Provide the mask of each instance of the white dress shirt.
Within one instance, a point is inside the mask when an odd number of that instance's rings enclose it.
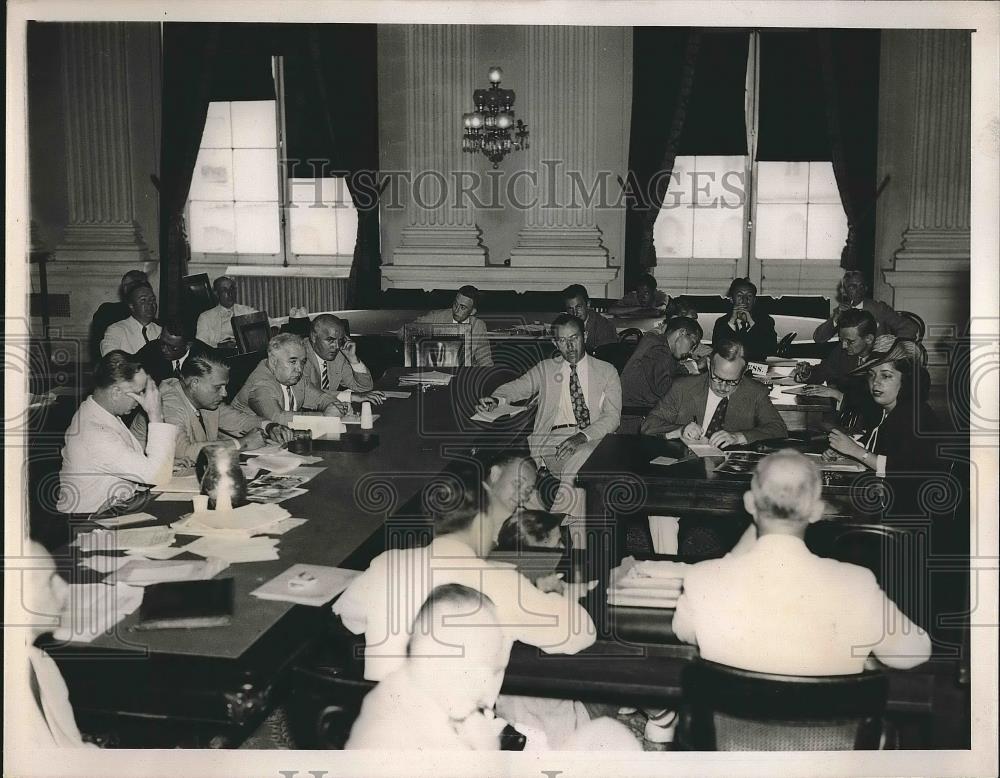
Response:
[[[553,427],[564,425],[577,425],[577,420],[574,412],[570,390],[571,364],[564,359],[561,374],[563,379],[558,410],[553,420]],[[589,359],[585,354],[576,365],[577,374],[583,396],[587,400],[589,385]],[[592,417],[595,409],[589,409]]]
[[[171,478],[177,431],[173,425],[163,422],[148,423],[146,449],[118,417],[108,412],[90,396],[82,403],[70,423],[65,436],[57,510],[66,513],[90,513],[107,508],[111,502],[125,502],[148,485],[165,485]]]
[[[84,742],[77,727],[65,682],[54,660],[39,648],[30,645],[27,649],[28,659],[29,688],[35,703],[18,712],[27,719],[35,747],[45,748],[86,747],[96,749],[96,745]]]
[[[143,325],[131,315],[124,320],[111,324],[107,329],[100,345],[101,356],[105,355],[110,351],[118,349],[130,354],[135,354],[149,342],[158,339],[162,327],[154,322],[150,322],[146,327],[146,337],[143,336]]]
[[[280,384],[283,395],[283,411],[294,411],[298,410],[296,400],[290,386],[284,384]]]
[[[199,315],[196,331],[196,338],[214,348],[222,341],[234,339],[231,323],[232,317],[256,313],[255,309],[245,305],[235,303],[231,309],[227,309],[219,305]]]
[[[577,601],[556,593],[544,593],[537,588],[512,565],[483,560],[467,545],[451,536],[436,537],[427,547],[389,550],[375,558],[367,570],[353,582],[332,607],[352,632],[365,634],[365,679],[382,680],[404,663],[411,627],[421,606],[435,587],[451,583],[462,584],[487,595],[495,604],[499,622],[508,638],[536,646],[548,653],[574,654],[594,643],[596,637],[593,621]]]
[[[723,398],[716,394],[712,389],[710,383],[703,418],[703,433],[707,429],[718,406],[721,402]],[[688,422],[682,419],[684,426],[686,426]]]

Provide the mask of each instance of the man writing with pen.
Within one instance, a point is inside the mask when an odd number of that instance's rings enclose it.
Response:
[[[225,402],[230,368],[212,354],[195,354],[186,359],[181,368],[181,378],[164,379],[160,385],[163,421],[178,428],[174,457],[174,470],[192,467],[202,448],[208,445],[226,445],[241,452],[263,447],[268,442],[284,443],[292,439],[295,434],[288,427],[262,418],[251,412],[237,410]]]

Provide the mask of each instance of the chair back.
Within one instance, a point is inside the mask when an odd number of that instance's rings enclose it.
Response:
[[[238,350],[240,354],[257,352],[266,350],[271,336],[269,318],[267,312],[260,311],[249,314],[232,317],[231,323]]]
[[[757,673],[700,660],[685,668],[682,681],[684,708],[678,732],[682,745],[692,750],[758,751],[819,750],[879,749],[883,733],[882,716],[887,702],[888,680],[881,672],[841,676],[809,677]]]
[[[619,343],[630,343],[634,348],[643,337],[643,331],[634,327],[630,327],[622,330],[618,335]]]
[[[917,341],[922,341],[926,333],[926,326],[924,320],[918,315],[912,312],[900,310],[896,312],[901,316],[913,322],[917,328]]]
[[[456,324],[411,323],[404,325],[404,367],[449,367],[470,366],[472,358],[471,328]]]
[[[594,355],[597,359],[611,363],[620,375],[632,354],[634,353],[636,347],[633,343],[620,342],[616,343],[610,343],[599,346],[594,350]]]
[[[250,374],[266,356],[266,351],[232,355],[224,360],[230,369],[229,380],[227,386],[227,401],[231,401],[236,395],[245,383]]]
[[[790,347],[797,336],[797,332],[790,332],[783,337],[777,344],[776,349],[776,356],[781,357],[787,356]]]

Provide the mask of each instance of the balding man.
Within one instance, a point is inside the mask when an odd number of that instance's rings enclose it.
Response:
[[[309,337],[305,344],[306,358],[302,381],[320,392],[331,392],[337,394],[339,400],[344,402],[369,400],[379,404],[385,399],[384,393],[373,391],[373,379],[366,365],[358,358],[355,343],[348,335],[347,322],[332,314],[321,314],[312,320],[309,329]]]
[[[218,302],[217,306],[200,314],[197,323],[196,338],[214,348],[236,348],[231,322],[233,317],[256,313],[254,308],[237,303],[237,281],[229,276],[219,276],[212,284]]]
[[[131,314],[127,301],[131,289],[136,286],[149,283],[147,274],[143,270],[134,269],[126,272],[122,277],[118,290],[118,299],[113,302],[104,302],[99,306],[92,319],[90,330],[90,348],[92,364],[96,364],[101,355],[100,344],[107,329],[110,325],[128,318]]]
[[[699,563],[688,570],[673,621],[673,630],[680,640],[698,645],[703,659],[756,672],[812,676],[862,673],[870,652],[885,665],[905,670],[929,659],[932,647],[927,633],[912,623],[883,592],[871,571],[865,568],[813,555],[804,542],[807,527],[822,517],[821,482],[816,467],[797,451],[783,450],[760,461],[743,502],[757,526],[757,539],[744,553]]]
[[[836,297],[830,318],[816,328],[813,336],[815,341],[819,343],[826,342],[837,334],[840,315],[848,310],[855,309],[866,311],[874,317],[877,327],[877,335],[891,334],[897,337],[912,340],[918,340],[918,328],[914,321],[897,313],[892,307],[868,296],[869,288],[865,276],[861,271],[845,271],[838,285]]]
[[[306,360],[306,352],[302,337],[289,333],[282,333],[271,339],[268,345],[267,357],[254,369],[234,399],[232,406],[237,411],[253,413],[260,417],[285,426],[290,424],[294,416],[313,415],[341,416],[347,414],[348,406],[338,401],[334,393],[320,391],[302,381]]]

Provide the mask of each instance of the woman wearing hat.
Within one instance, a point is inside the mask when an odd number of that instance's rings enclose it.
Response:
[[[868,392],[859,409],[865,431],[857,441],[839,428],[829,434],[830,449],[823,455],[830,460],[840,454],[855,459],[876,472],[879,476],[924,472],[938,469],[938,461],[934,438],[925,434],[939,427],[936,417],[926,402],[929,382],[916,342],[882,336],[877,341],[869,359],[853,372],[867,374]]]

